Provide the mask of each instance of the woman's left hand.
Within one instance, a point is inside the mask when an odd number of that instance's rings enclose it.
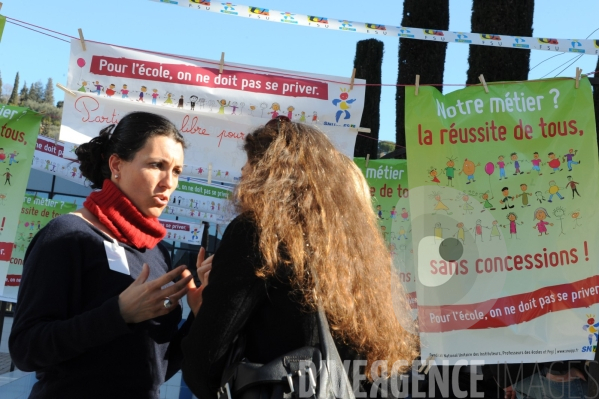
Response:
[[[209,274],[212,268],[212,263],[213,255],[205,259],[205,249],[201,248],[198,255],[196,266],[198,277],[201,283],[201,285],[197,288],[193,279],[188,284],[189,290],[187,294],[187,302],[196,317],[202,303],[202,293],[204,289],[208,284],[209,280]],[[186,277],[191,274],[187,269],[183,273],[183,277]]]

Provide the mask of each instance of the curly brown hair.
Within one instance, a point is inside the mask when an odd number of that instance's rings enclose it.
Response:
[[[292,286],[302,294],[305,306],[315,311],[318,301],[322,303],[334,336],[351,347],[367,359],[367,376],[372,379],[370,370],[379,374],[375,361],[385,360],[400,372],[406,371],[418,353],[418,340],[405,293],[397,276],[391,269],[392,261],[378,227],[367,184],[361,172],[351,159],[337,151],[327,137],[314,127],[280,118],[246,135],[244,147],[249,161],[235,192],[237,211],[255,220],[259,233],[259,247],[264,260],[257,274],[263,278],[274,277],[279,266],[292,269]],[[397,368],[397,360],[403,365]]]

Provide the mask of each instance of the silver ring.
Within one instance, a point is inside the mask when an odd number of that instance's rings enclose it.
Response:
[[[166,308],[170,308],[172,305],[173,304],[170,298],[171,297],[168,297],[164,300],[163,305]]]

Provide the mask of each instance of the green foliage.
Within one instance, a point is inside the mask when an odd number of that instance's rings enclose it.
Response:
[[[35,102],[43,102],[44,89],[42,84],[41,81],[37,81],[31,85],[29,92],[29,100],[31,100]]]
[[[25,82],[19,94],[20,99],[19,100],[19,104],[21,107],[23,103],[28,100],[28,91],[26,82]]]
[[[19,79],[19,73],[17,72],[15,79],[15,81],[11,95],[8,101],[8,104],[13,105],[18,105],[19,99],[18,93]]]
[[[62,108],[59,108],[49,103],[33,101],[30,99],[23,103],[23,106],[31,109],[37,112],[44,114],[40,130],[40,134],[52,137],[57,137],[60,129],[62,114]]]
[[[45,103],[54,104],[54,90],[52,78],[48,78],[48,80],[44,93],[44,101]]]
[[[379,141],[378,143],[378,147],[379,157],[381,157],[395,150],[395,143],[388,141]]]

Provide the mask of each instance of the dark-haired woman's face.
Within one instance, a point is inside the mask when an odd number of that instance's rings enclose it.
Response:
[[[179,176],[183,170],[184,155],[182,145],[171,138],[166,136],[154,136],[147,140],[146,144],[138,151],[130,162],[122,160],[115,155],[111,155],[112,180],[140,211],[144,216],[158,217],[168,204],[170,196],[177,186]]]

